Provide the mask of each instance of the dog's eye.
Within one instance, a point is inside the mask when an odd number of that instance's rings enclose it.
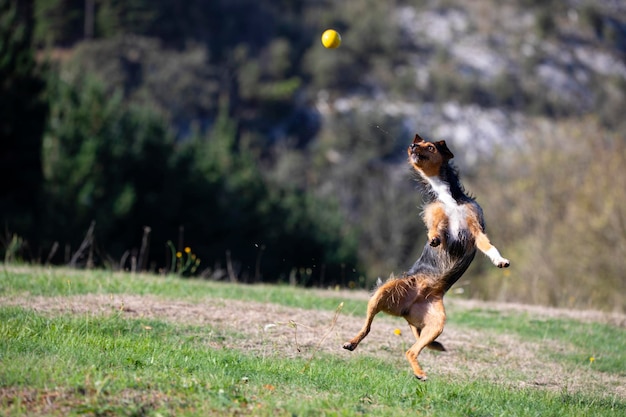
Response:
[[[434,152],[435,148],[433,147],[435,146],[429,145],[427,149],[429,150],[427,151]]]

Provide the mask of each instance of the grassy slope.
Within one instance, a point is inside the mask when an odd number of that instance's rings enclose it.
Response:
[[[0,306],[0,412],[10,415],[64,415],[85,413],[95,415],[371,415],[502,415],[513,416],[618,415],[626,413],[626,401],[593,393],[555,392],[543,389],[511,387],[504,383],[445,377],[432,378],[428,383],[419,383],[408,377],[405,364],[398,368],[398,360],[360,356],[348,360],[321,353],[311,360],[254,354],[243,351],[219,348],[219,340],[225,337],[246,338],[234,329],[227,334],[222,330],[171,323],[152,319],[130,319],[117,315],[63,315],[51,317],[33,311],[27,307]],[[240,299],[268,302],[303,308],[333,310],[343,300],[346,312],[363,315],[365,301],[288,287],[243,286],[148,276],[24,268],[4,271],[0,277],[0,297],[59,296],[94,293],[109,294],[151,294],[176,299],[194,300],[205,297]],[[584,323],[569,319],[539,318],[527,314],[480,309],[456,310],[449,321],[457,325],[492,330],[503,335],[514,334],[553,346],[549,360],[562,362],[574,367],[589,366],[589,357],[596,358],[597,372],[625,374],[626,336],[623,329],[606,324]],[[558,349],[559,345],[578,349]]]

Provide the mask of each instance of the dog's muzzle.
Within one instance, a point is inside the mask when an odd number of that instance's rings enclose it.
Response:
[[[426,160],[429,158],[425,155],[423,155],[418,152],[420,150],[414,145],[413,144],[410,148],[410,153],[411,159],[415,162],[417,162],[421,160]]]

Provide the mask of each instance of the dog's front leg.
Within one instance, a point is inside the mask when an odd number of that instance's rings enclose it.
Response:
[[[430,246],[435,247],[439,246],[442,242],[443,236],[448,223],[448,219],[443,206],[441,203],[433,203],[426,207],[424,214],[424,221],[428,230],[428,239]]]
[[[489,249],[483,250],[479,247],[483,253],[488,256],[492,263],[499,268],[506,268],[510,266],[510,262],[507,258],[502,257],[498,250],[495,246],[491,245]]]
[[[488,257],[494,265],[500,268],[505,268],[510,266],[510,261],[502,256],[496,247],[492,244],[480,225],[478,221],[473,215],[468,220],[468,225],[471,232],[474,237],[476,243],[476,247]]]
[[[510,261],[502,256],[496,247],[491,244],[488,238],[485,234],[481,232],[476,238],[476,244],[478,249],[482,252],[490,259],[493,264],[499,268],[505,268],[510,266]]]

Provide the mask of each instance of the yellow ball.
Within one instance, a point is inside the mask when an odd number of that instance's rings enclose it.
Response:
[[[339,47],[341,43],[341,38],[340,34],[336,31],[332,29],[327,29],[329,30],[324,31],[321,38],[322,45],[326,48],[333,49]]]

